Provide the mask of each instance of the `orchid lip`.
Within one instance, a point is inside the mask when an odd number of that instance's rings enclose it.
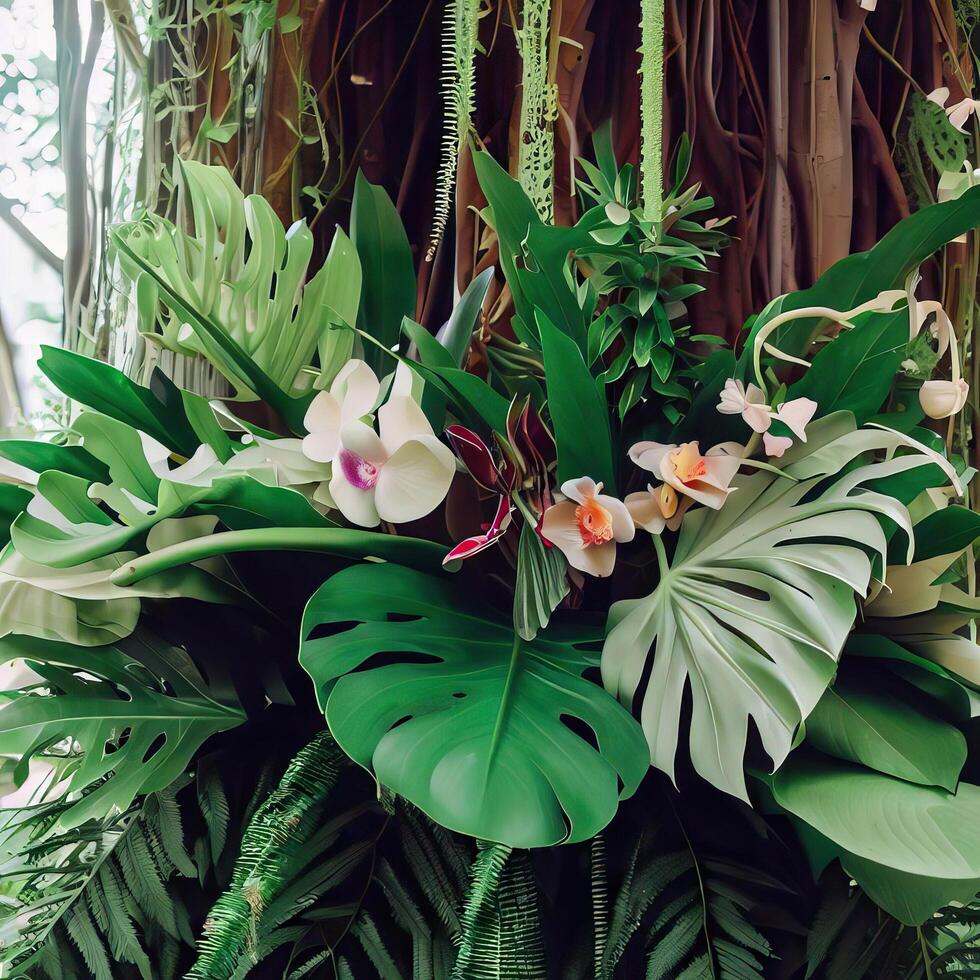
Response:
[[[338,459],[344,476],[351,485],[360,490],[368,490],[374,488],[380,475],[380,467],[355,453],[347,449],[342,449],[338,455]]]

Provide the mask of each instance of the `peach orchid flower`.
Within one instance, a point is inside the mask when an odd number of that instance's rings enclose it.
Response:
[[[679,445],[653,442],[639,442],[630,449],[629,456],[634,463],[660,477],[664,483],[678,493],[712,509],[720,509],[731,491],[730,484],[742,462],[741,457],[730,455],[719,446],[714,447],[702,456],[697,442],[690,442]]]
[[[629,494],[625,499],[625,503],[635,524],[643,528],[652,534],[661,534],[665,528],[675,532],[679,527],[684,514],[694,501],[691,497],[678,495],[674,489],[665,483],[657,487],[649,485],[646,491]]]
[[[616,544],[631,541],[635,534],[634,524],[625,503],[611,496],[602,494],[603,485],[586,476],[562,483],[561,492],[567,499],[552,505],[545,511],[540,530],[542,537],[561,550],[571,567],[597,577],[607,577],[612,573],[616,558]]]

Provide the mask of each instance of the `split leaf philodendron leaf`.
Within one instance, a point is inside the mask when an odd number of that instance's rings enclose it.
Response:
[[[735,478],[735,491],[718,511],[699,509],[686,516],[672,564],[650,597],[617,602],[611,609],[601,669],[606,687],[628,705],[638,700],[653,764],[673,775],[685,687],[689,685],[693,699],[689,740],[692,763],[705,780],[746,800],[743,763],[749,717],[755,721],[763,745],[778,769],[790,752],[799,725],[815,707],[833,677],[840,652],[856,616],[856,597],[865,595],[874,569],[883,567],[887,542],[877,517],[888,517],[911,536],[906,508],[891,498],[865,489],[867,482],[935,461],[921,452],[854,468],[828,485],[827,480],[864,452],[908,444],[899,434],[876,430],[854,430],[852,417],[837,413],[811,426],[809,444],[787,455],[786,477],[765,471]],[[641,681],[652,656],[649,680],[641,691]]]
[[[241,724],[245,717],[233,692],[210,684],[203,678],[186,652],[142,631],[114,645],[91,648],[21,636],[10,636],[0,641],[0,660],[25,659],[45,680],[49,693],[24,694],[0,711],[0,753],[16,753],[25,768],[32,756],[68,738],[80,746],[81,760],[70,776],[70,790],[79,793],[94,783],[92,790],[76,800],[60,817],[65,828],[77,827],[91,818],[125,810],[137,796],[164,788],[183,773],[196,751],[210,736]]]
[[[598,633],[582,627],[567,632],[553,627],[528,642],[516,637],[511,622],[475,598],[473,590],[455,582],[389,564],[349,568],[331,577],[309,601],[303,620],[300,662],[314,680],[318,698],[335,739],[354,760],[373,771],[381,783],[414,803],[442,825],[474,836],[525,848],[591,838],[613,818],[620,798],[632,795],[649,765],[642,732],[630,715],[597,685],[581,676],[597,662]],[[592,730],[596,746],[577,731],[582,724]]]

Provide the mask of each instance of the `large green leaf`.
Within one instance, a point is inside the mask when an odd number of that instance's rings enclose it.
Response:
[[[64,349],[42,345],[42,354],[37,366],[60,391],[75,401],[143,431],[172,450],[189,457],[201,442],[188,420],[181,405],[166,405],[149,389],[136,384],[120,371],[100,361]]]
[[[350,262],[336,260],[347,257],[349,245],[342,237],[336,251],[315,275],[308,274],[315,240],[302,220],[286,230],[270,204],[258,194],[245,197],[226,168],[177,159],[175,169],[179,212],[193,214],[193,234],[154,214],[114,229],[113,238],[124,272],[135,281],[140,327],[158,343],[183,354],[203,353],[237,387],[267,400],[298,432],[303,412],[292,412],[288,396],[309,386],[301,371],[310,364],[324,328],[349,312]]]
[[[915,561],[921,561],[943,555],[956,553],[969,546],[980,537],[980,514],[965,507],[953,505],[932,513],[916,524],[914,530],[916,540]]]
[[[824,273],[812,287],[775,299],[754,321],[739,362],[743,375],[752,361],[754,338],[765,325],[781,313],[817,306],[846,311],[872,299],[885,290],[901,288],[910,273],[946,243],[980,224],[980,188],[972,188],[955,200],[922,208],[898,223],[870,251],[852,254],[840,260]],[[813,318],[795,320],[779,328],[767,340],[790,355],[800,355],[805,351],[819,321]]]
[[[397,210],[383,187],[371,184],[359,170],[356,177],[351,216],[351,239],[357,251],[363,275],[361,296],[358,314],[358,326],[381,344],[385,350],[391,350],[398,342],[403,317],[414,317],[416,304],[416,280],[411,247]],[[387,369],[384,352],[371,344],[364,357],[379,374]]]
[[[489,212],[485,215],[498,237],[501,268],[514,298],[515,312],[512,322],[517,337],[534,348],[539,346],[537,316],[539,312],[575,343],[585,357],[587,349],[587,331],[589,318],[580,301],[572,271],[571,254],[585,245],[595,245],[589,232],[605,218],[602,208],[593,208],[573,227],[559,227],[542,222],[533,204],[519,183],[502,168],[489,153],[482,151],[472,155],[478,180],[489,204]]]
[[[616,493],[615,464],[609,412],[605,399],[603,386],[593,378],[580,351],[571,338],[559,331],[548,318],[539,313],[537,319],[545,364],[548,398],[548,409],[554,429],[558,455],[558,480],[562,482],[588,476],[604,484],[607,493]]]
[[[821,699],[807,721],[805,741],[824,752],[915,783],[941,786],[953,792],[966,759],[966,741],[959,730],[931,715],[920,697],[914,702],[886,675],[864,669],[848,661],[846,668]]]
[[[630,715],[599,687],[581,675],[596,664],[599,633],[584,627],[569,632],[552,628],[526,643],[516,637],[510,619],[489,608],[465,585],[390,564],[349,568],[331,577],[311,599],[304,615],[300,661],[313,679],[331,732],[349,755],[444,826],[479,837],[525,848],[591,838],[612,819],[620,799],[633,793],[648,768],[642,733]],[[584,724],[596,742],[578,733]]]
[[[834,673],[838,656],[856,616],[856,595],[865,596],[875,564],[883,566],[886,540],[877,515],[888,517],[910,534],[909,516],[901,504],[862,486],[871,480],[930,463],[931,457],[919,453],[857,467],[827,486],[827,479],[866,451],[900,445],[904,437],[883,431],[854,430],[852,418],[841,412],[812,425],[809,445],[787,459],[787,478],[765,471],[734,480],[735,491],[720,510],[697,509],[685,517],[673,562],[650,597],[618,602],[610,610],[610,627],[602,657],[604,685],[628,705],[638,699],[653,764],[672,774],[686,686],[692,691],[690,753],[696,771],[718,787],[746,799],[742,762],[749,718],[753,718],[766,750],[777,768],[790,751],[797,728],[817,704]],[[650,656],[649,680],[640,690]]]
[[[76,827],[91,818],[126,809],[136,796],[164,788],[183,772],[195,752],[208,737],[241,724],[245,717],[232,691],[204,680],[185,651],[167,644],[145,631],[110,646],[91,648],[15,635],[0,640],[0,660],[24,658],[48,681],[49,693],[20,695],[0,711],[0,752],[19,755],[23,767],[31,756],[69,738],[81,748],[81,760],[70,778],[69,790],[76,792],[94,786],[60,817],[64,827]]]
[[[0,456],[36,473],[41,473],[47,470],[56,470],[95,481],[106,481],[109,477],[108,468],[79,445],[66,446],[57,445],[36,439],[10,439],[0,441]]]
[[[807,750],[796,751],[770,782],[774,797],[781,807],[810,826],[838,847],[843,866],[863,884],[867,882],[871,896],[904,921],[914,924],[954,897],[975,894],[980,888],[980,787],[962,782],[955,794],[939,788],[917,785]],[[922,887],[923,892],[903,897],[896,894],[896,885]]]
[[[801,379],[788,390],[787,399],[807,397],[817,402],[819,414],[826,415],[839,410],[850,411],[859,423],[864,423],[880,410],[887,399],[895,376],[904,358],[909,335],[908,309],[893,313],[865,315],[852,329],[844,331],[820,350]]]

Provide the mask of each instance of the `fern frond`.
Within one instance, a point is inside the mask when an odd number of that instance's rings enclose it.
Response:
[[[191,939],[185,907],[171,894],[168,883],[178,869],[170,855],[182,854],[181,863],[188,861],[181,836],[173,836],[181,821],[174,823],[175,789],[149,796],[142,804],[104,824],[92,822],[55,837],[40,829],[41,839],[37,845],[24,847],[12,858],[26,874],[14,900],[6,928],[16,933],[18,938],[5,949],[3,962],[24,970],[33,967],[54,980],[64,976],[84,975],[70,966],[77,949],[91,975],[98,977],[114,975],[106,964],[133,964],[146,980],[164,976],[151,962],[147,948],[158,958],[165,934],[177,951]],[[48,827],[45,806],[25,816],[23,826],[7,844],[30,836],[32,825]]]
[[[662,156],[664,62],[664,0],[641,0],[641,86],[641,189],[645,220],[659,223],[662,217],[663,193]]]
[[[434,207],[434,223],[425,261],[432,261],[449,220],[455,184],[460,149],[470,130],[472,117],[475,107],[475,58],[479,45],[478,37],[480,10],[480,0],[449,0],[446,6],[443,36],[442,71],[441,82],[445,107],[442,147],[442,157],[437,178]]]
[[[594,957],[595,977],[602,977],[602,967],[608,936],[609,913],[608,904],[608,889],[605,838],[600,834],[593,839],[590,854],[590,870],[594,942]]]
[[[312,879],[298,874],[332,837],[329,827],[318,845],[312,845],[329,794],[337,780],[343,757],[330,735],[324,731],[300,751],[287,768],[276,790],[259,806],[244,833],[229,887],[210,911],[199,946],[199,957],[186,977],[207,980],[235,977],[243,964],[257,963],[261,952],[269,948],[268,936],[289,914],[317,896],[332,883],[331,875],[343,876],[361,856],[361,850],[334,857],[339,867],[314,868]],[[203,795],[215,816],[215,800],[219,799],[211,789]],[[266,917],[272,902],[280,901],[275,915]]]
[[[537,890],[528,855],[500,844],[482,844],[473,866],[470,891],[464,911],[462,942],[452,976],[453,980],[502,980],[519,977],[523,980],[545,980],[544,950],[540,927]]]

